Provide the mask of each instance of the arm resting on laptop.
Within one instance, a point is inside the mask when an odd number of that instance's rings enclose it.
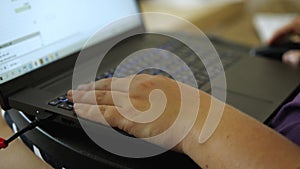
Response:
[[[119,128],[137,137],[141,137],[145,138],[154,136],[169,128],[177,117],[180,106],[180,93],[179,88],[184,90],[191,95],[196,93],[200,98],[200,106],[196,120],[188,134],[172,149],[186,154],[192,158],[197,164],[203,168],[256,168],[294,168],[296,169],[300,167],[300,148],[282,136],[266,126],[229,105],[225,105],[224,112],[220,122],[217,128],[209,139],[203,143],[198,142],[200,133],[211,105],[211,100],[216,101],[213,103],[221,103],[221,102],[204,92],[181,83],[177,84],[174,80],[161,76],[137,75],[130,84],[129,90],[124,87],[129,78],[114,79],[113,89],[111,89],[112,79],[103,79],[95,83],[79,86],[77,90],[68,92],[69,99],[74,101],[75,110],[78,115],[91,120],[102,122],[104,121],[98,113],[101,113],[105,119],[111,126]],[[135,108],[144,112],[152,108],[148,99],[155,96],[148,96],[154,89],[158,89],[164,93],[167,100],[165,109],[162,114],[154,121],[147,123],[142,123],[134,122],[123,117],[118,111],[128,106],[125,100],[128,97]],[[164,147],[164,143],[172,142],[188,125],[184,121],[180,121],[180,127],[167,137],[162,138],[157,144]],[[134,109],[126,109],[126,113],[132,117],[139,116],[136,113],[128,111]],[[183,115],[188,118],[192,114],[186,110]],[[190,110],[189,106],[182,109]],[[157,113],[149,111],[146,113]],[[192,103],[194,100],[187,100]]]

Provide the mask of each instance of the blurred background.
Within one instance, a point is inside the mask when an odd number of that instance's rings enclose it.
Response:
[[[294,18],[300,14],[300,0],[162,0],[141,0],[141,7],[143,12],[162,12],[167,13],[181,17],[191,22],[199,28],[206,34],[215,35],[235,42],[244,44],[252,47],[261,45],[268,39],[277,28],[289,22]],[[170,30],[170,26],[163,24],[147,24],[147,19],[146,22],[147,28],[152,29],[163,29]],[[171,28],[183,30],[179,25],[175,25]]]

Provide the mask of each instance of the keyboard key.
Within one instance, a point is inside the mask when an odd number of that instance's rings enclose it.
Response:
[[[58,107],[66,110],[73,110],[73,105],[71,104],[66,103],[62,103],[58,105]]]
[[[67,99],[65,95],[64,96],[60,96],[56,99],[60,100],[64,100]]]
[[[50,104],[48,105],[54,106],[58,105],[60,102],[60,100],[53,100],[47,103]]]

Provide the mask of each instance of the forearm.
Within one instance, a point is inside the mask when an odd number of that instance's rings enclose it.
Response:
[[[198,123],[184,141],[182,150],[203,168],[295,168],[300,167],[300,151],[298,147],[271,129],[237,110],[232,107],[227,105],[224,110],[222,118],[217,128],[212,136],[205,143],[201,144],[198,141],[202,125],[205,120],[206,116],[202,108],[197,119],[197,123]],[[200,96],[204,98],[209,96]]]
[[[118,87],[114,90],[111,90],[112,79],[103,79],[94,83],[82,85],[78,91],[68,91],[68,99],[75,102],[74,108],[78,116],[98,122],[103,122],[103,117],[111,126],[120,128],[139,138],[149,138],[157,135],[167,130],[177,117],[181,103],[181,91],[186,91],[185,99],[191,103],[182,107],[185,119],[178,122],[178,127],[165,137],[157,137],[160,139],[154,140],[158,145],[162,146],[174,141],[175,138],[190,128],[190,123],[195,119],[191,112],[195,109],[193,101],[198,102],[197,91],[200,95],[200,107],[198,115],[192,129],[187,135],[174,149],[187,154],[197,163],[204,168],[281,168],[300,168],[300,151],[298,147],[267,127],[230,106],[226,105],[220,122],[217,128],[209,139],[203,143],[198,142],[200,133],[207,116],[211,103],[211,96],[199,90],[181,83],[177,83],[171,79],[161,76],[138,75],[132,80],[130,85],[134,90],[127,91],[123,84],[126,78],[115,79],[114,84]],[[141,114],[129,106],[127,99],[142,111],[149,109],[149,93],[155,89],[159,89],[165,93],[167,104],[163,113],[159,118],[149,123],[141,123],[130,120],[120,114],[123,110],[123,114],[130,114],[131,119],[140,118]],[[116,101],[112,99],[112,94],[118,98]],[[212,107],[219,104],[212,103]],[[221,102],[217,100],[213,100],[220,104]],[[156,113],[156,111],[150,112],[147,113]],[[76,100],[72,100],[73,96]],[[97,97],[95,99],[95,92]],[[156,102],[161,100],[159,98]]]

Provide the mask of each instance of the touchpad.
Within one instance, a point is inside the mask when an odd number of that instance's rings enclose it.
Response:
[[[270,108],[273,103],[272,101],[262,99],[253,97],[245,94],[228,90],[227,91],[227,98],[226,102],[231,105],[242,111],[256,119],[262,122],[263,122],[269,117],[272,112],[270,109]]]

